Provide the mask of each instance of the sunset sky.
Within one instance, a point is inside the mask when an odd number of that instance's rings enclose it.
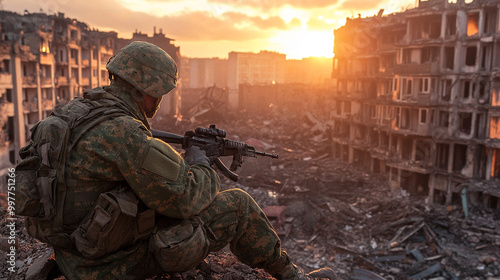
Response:
[[[115,31],[123,38],[130,38],[135,30],[152,35],[155,26],[158,33],[160,27],[166,36],[175,40],[174,44],[180,47],[181,55],[189,57],[217,57],[226,58],[230,51],[248,52],[258,52],[262,50],[275,51],[286,54],[287,59],[300,59],[304,57],[318,56],[333,57],[333,30],[345,24],[346,17],[366,17],[375,15],[380,9],[384,8],[384,15],[414,7],[416,0],[183,0],[31,0],[0,0],[3,9],[23,14],[26,9],[31,13],[42,11],[49,14],[64,12],[66,17],[74,18],[102,31]]]

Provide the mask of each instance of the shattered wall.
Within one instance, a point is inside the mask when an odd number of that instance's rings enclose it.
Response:
[[[339,133],[334,135],[335,146],[344,151],[347,146],[350,151],[347,162],[358,162],[361,154],[372,172],[387,172],[392,187],[412,192],[421,185],[426,191],[432,202],[451,204],[462,202],[453,199],[460,190],[457,185],[472,189],[480,182],[497,178],[497,153],[500,134],[499,94],[500,88],[496,72],[500,65],[500,46],[494,39],[499,34],[499,6],[495,1],[459,1],[431,0],[419,2],[419,7],[395,14],[384,16],[380,13],[375,17],[348,19],[345,25],[335,31],[335,67],[332,77],[336,79],[334,115],[335,125],[334,131],[339,131],[347,125],[351,127],[351,135],[346,135]],[[356,113],[359,107],[364,108],[374,107],[374,114],[362,116]],[[360,66],[376,62],[375,71],[367,71]],[[368,133],[360,136],[356,131],[361,123]],[[346,115],[343,104],[350,104],[352,111]],[[374,90],[370,87],[357,87],[356,84],[374,84]],[[374,142],[372,135],[378,135],[381,141]],[[380,162],[386,162],[385,170],[380,168]],[[343,159],[342,152],[335,152],[338,158]],[[499,197],[489,193],[494,201]],[[442,193],[438,196],[433,193],[438,191]]]

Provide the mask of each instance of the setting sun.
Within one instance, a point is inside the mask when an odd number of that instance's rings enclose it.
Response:
[[[131,38],[134,32],[152,34],[155,30],[174,40],[182,56],[191,57],[227,57],[229,52],[252,52],[257,53],[262,50],[281,52],[291,59],[299,59],[312,56],[333,57],[333,30],[345,24],[346,18],[372,16],[384,8],[384,14],[396,12],[415,4],[414,0],[343,1],[303,0],[292,1],[282,0],[271,1],[265,0],[248,0],[244,1],[212,0],[155,1],[149,0],[92,0],[84,1],[50,0],[41,1],[35,0],[5,0],[1,2],[4,9],[19,12],[42,12],[50,14],[64,13],[68,17],[78,19],[99,30],[118,32],[120,37]]]
[[[297,59],[314,56],[319,57],[333,57],[333,39],[332,32],[322,31],[311,31],[304,29],[294,29],[288,31],[282,32],[276,36],[270,39],[271,45],[280,52],[286,54],[288,59]]]

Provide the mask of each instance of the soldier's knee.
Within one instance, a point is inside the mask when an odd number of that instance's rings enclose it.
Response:
[[[243,190],[239,189],[231,189],[226,191],[229,192],[233,198],[235,200],[241,205],[256,204],[256,203],[253,199],[248,193]]]

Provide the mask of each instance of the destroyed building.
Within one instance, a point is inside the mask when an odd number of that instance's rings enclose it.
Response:
[[[401,188],[412,194],[427,196],[430,203],[463,205],[466,194],[468,203],[500,210],[500,105],[499,101],[500,87],[500,34],[499,1],[477,0],[472,1],[420,0],[416,8],[385,16],[382,9],[375,17],[348,19],[345,25],[335,30],[333,77],[337,83],[334,93],[335,105],[332,111],[333,124],[332,131],[334,157],[350,163],[359,163],[373,172],[387,174],[392,188]]]
[[[105,67],[110,57],[120,48],[133,40],[153,41],[166,50],[176,61],[180,60],[179,48],[172,45],[162,32],[156,33],[152,37],[136,32],[132,39],[119,39],[116,32],[102,32],[91,28],[82,22],[67,18],[61,12],[57,15],[49,15],[42,13],[27,13],[23,15],[6,11],[0,11],[0,177],[0,194],[6,191],[8,168],[13,168],[18,158],[18,152],[29,140],[30,135],[29,131],[35,123],[49,115],[57,105],[65,103],[81,94],[82,90],[109,84],[107,71]],[[176,111],[176,106],[169,106],[161,106]],[[172,99],[176,100],[177,94],[172,94]]]

